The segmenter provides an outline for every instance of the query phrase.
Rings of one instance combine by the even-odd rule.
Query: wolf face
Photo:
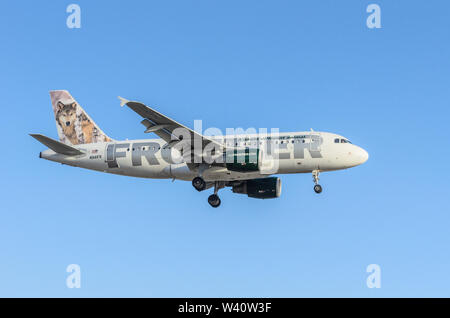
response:
[[[60,100],[57,104],[56,119],[62,130],[64,134],[69,140],[73,145],[79,144],[75,127],[75,123],[77,119],[76,111],[77,105],[75,101],[69,104],[63,104]]]
[[[112,141],[94,122],[83,109],[79,103],[72,97],[68,91],[62,90],[56,90],[50,92],[51,101],[56,123],[59,139],[63,143],[74,145],[107,142]]]

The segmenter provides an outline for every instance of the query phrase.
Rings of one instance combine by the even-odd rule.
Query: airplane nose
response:
[[[362,148],[359,148],[358,155],[357,153],[358,161],[358,165],[365,163],[368,160],[369,156],[368,152]]]

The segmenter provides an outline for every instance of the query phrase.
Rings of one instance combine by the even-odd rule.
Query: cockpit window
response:
[[[338,139],[337,137],[334,141],[335,143],[339,143],[340,141],[339,137]]]
[[[350,143],[351,145],[351,142],[350,141],[345,139],[341,139],[341,143]]]

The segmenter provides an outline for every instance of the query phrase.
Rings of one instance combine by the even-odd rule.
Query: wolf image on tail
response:
[[[107,142],[111,140],[95,123],[76,101],[70,94],[68,91],[62,90],[50,91],[51,99],[59,137],[61,142],[70,145],[87,144],[101,142]]]

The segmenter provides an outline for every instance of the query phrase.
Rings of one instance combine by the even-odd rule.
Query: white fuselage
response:
[[[191,180],[199,174],[196,169],[189,169],[188,165],[182,161],[179,152],[175,149],[171,149],[163,139],[145,139],[143,140],[130,140],[78,145],[74,147],[82,151],[84,155],[74,156],[65,156],[50,150],[43,151],[40,156],[45,159],[73,166],[109,173],[143,178],[172,179]],[[350,168],[364,163],[368,158],[368,154],[364,149],[352,144],[344,137],[331,133],[310,131],[312,132],[305,132],[281,133],[275,137],[269,137],[258,135],[242,135],[225,138],[224,146],[228,148],[255,148],[267,150],[267,147],[272,148],[277,165],[275,170],[270,174],[308,173],[314,171],[329,171]],[[203,172],[203,178],[207,181],[229,181],[259,178],[269,175],[258,172],[235,172],[221,166],[213,166]]]

